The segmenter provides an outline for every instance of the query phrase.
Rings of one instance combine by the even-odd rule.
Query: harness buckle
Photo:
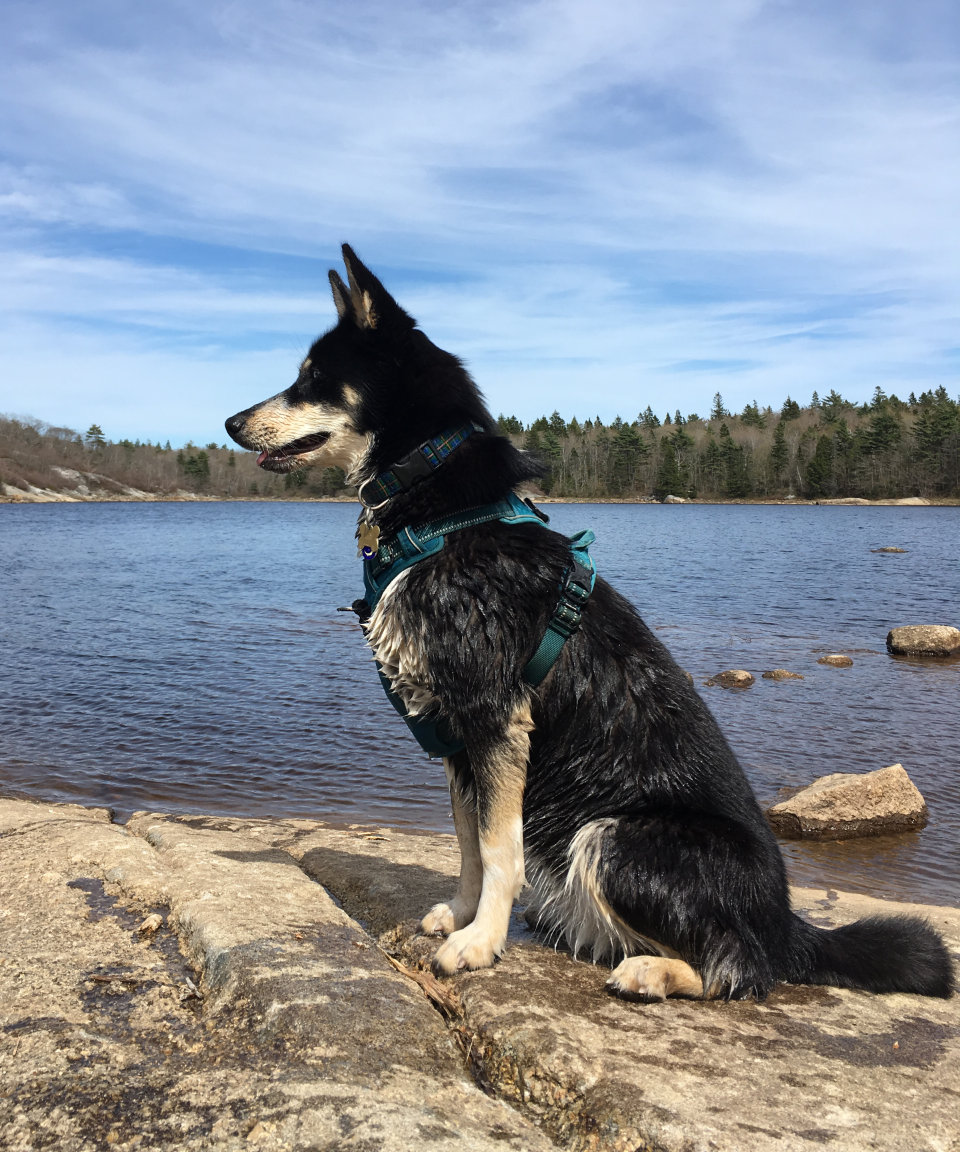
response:
[[[421,448],[418,448],[394,464],[390,470],[401,486],[402,490],[406,490],[411,487],[414,482],[427,476],[438,466],[431,463]]]

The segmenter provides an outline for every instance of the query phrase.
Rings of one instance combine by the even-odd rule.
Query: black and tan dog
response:
[[[426,913],[422,930],[447,936],[434,961],[439,973],[489,966],[504,949],[512,904],[525,877],[536,892],[540,927],[573,950],[616,965],[608,983],[614,991],[655,1000],[669,995],[763,998],[778,980],[946,996],[952,991],[952,967],[941,939],[923,920],[909,917],[869,918],[831,932],[814,927],[791,913],[782,857],[740,766],[699,695],[629,604],[601,579],[578,590],[577,627],[568,626],[539,680],[530,674],[531,661],[560,615],[572,568],[571,542],[546,528],[512,493],[539,473],[535,462],[500,436],[475,384],[455,357],[434,346],[347,246],[343,247],[349,285],[330,272],[339,323],[314,343],[289,389],[228,419],[227,431],[241,446],[259,451],[260,467],[280,472],[311,465],[340,465],[359,488],[369,607],[365,633],[391,693],[413,723],[440,726],[462,864],[457,894]]]

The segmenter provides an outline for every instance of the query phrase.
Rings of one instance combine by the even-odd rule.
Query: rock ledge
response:
[[[893,1152],[960,1149],[955,1076],[960,1056],[960,1002],[779,985],[765,1003],[672,1001],[648,1005],[615,1000],[603,990],[608,970],[575,960],[532,937],[517,914],[506,954],[495,968],[433,983],[422,969],[438,942],[415,934],[416,917],[454,889],[459,860],[454,839],[366,827],[334,828],[304,820],[259,821],[141,814],[119,828],[105,811],[0,799],[0,1147],[14,1151],[99,1152],[104,1148],[191,1152],[270,1152],[305,1148],[368,1152],[549,1152],[632,1152],[641,1148],[669,1152]],[[886,903],[827,890],[793,890],[794,908],[824,927],[883,912],[924,912],[956,952],[960,941],[960,911]],[[148,914],[162,919],[155,932],[136,931]]]

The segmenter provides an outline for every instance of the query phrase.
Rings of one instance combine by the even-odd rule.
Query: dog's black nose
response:
[[[238,440],[243,428],[245,421],[243,412],[228,418],[225,422],[225,427],[227,432],[233,439]]]

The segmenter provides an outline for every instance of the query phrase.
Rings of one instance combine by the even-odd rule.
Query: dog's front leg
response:
[[[504,950],[512,905],[522,885],[524,876],[523,855],[522,807],[529,750],[529,733],[532,727],[529,705],[516,708],[503,732],[480,748],[470,750],[477,795],[477,829],[482,882],[476,916],[468,925],[453,932],[437,952],[432,965],[439,974],[450,974],[458,970],[489,967]]]
[[[438,933],[447,935],[470,924],[476,916],[481,896],[483,875],[476,802],[473,795],[465,796],[461,782],[457,780],[451,759],[445,759],[444,764],[449,786],[454,824],[461,856],[460,877],[456,894],[448,902],[435,905],[421,921],[421,930],[429,934]]]

